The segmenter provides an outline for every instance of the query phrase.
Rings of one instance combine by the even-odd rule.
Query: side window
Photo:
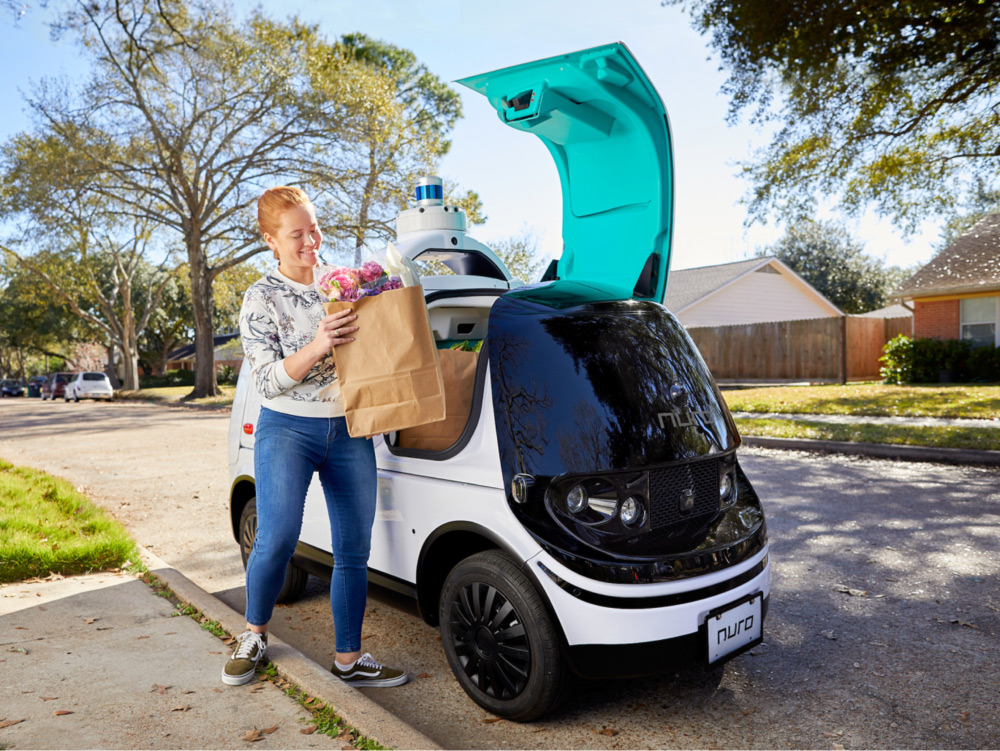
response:
[[[971,341],[974,346],[998,346],[997,334],[998,326],[998,309],[1000,301],[1000,297],[967,298],[960,301],[960,339]]]

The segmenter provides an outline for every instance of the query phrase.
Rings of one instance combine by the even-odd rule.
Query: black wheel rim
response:
[[[517,697],[524,689],[529,679],[531,666],[531,650],[524,624],[510,600],[495,587],[482,582],[474,582],[464,586],[455,596],[451,604],[450,625],[452,647],[466,676],[479,691],[493,699],[508,700]]]
[[[241,544],[244,565],[245,567],[253,547],[254,542],[257,529],[257,518],[255,512],[248,515],[242,531]]]

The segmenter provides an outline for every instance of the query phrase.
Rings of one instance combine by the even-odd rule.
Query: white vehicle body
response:
[[[766,528],[759,500],[737,462],[738,433],[722,398],[688,336],[661,304],[670,250],[632,252],[623,262],[614,286],[606,289],[573,271],[587,266],[585,239],[621,228],[605,197],[592,229],[564,228],[564,233],[579,238],[575,258],[565,252],[554,280],[529,287],[514,279],[494,252],[466,234],[463,212],[443,204],[439,179],[427,178],[417,186],[418,206],[399,214],[396,249],[423,269],[447,266],[453,274],[421,276],[430,322],[436,341],[483,340],[467,423],[459,439],[448,450],[429,452],[398,448],[397,434],[374,437],[379,488],[369,564],[370,580],[416,597],[423,620],[441,627],[443,644],[456,677],[473,700],[501,715],[523,721],[554,707],[557,685],[537,686],[540,674],[558,674],[553,659],[586,676],[654,674],[679,661],[717,662],[740,653],[759,641],[771,585]],[[486,93],[499,108],[523,110],[530,98],[531,113],[592,145],[595,127],[617,132],[592,110],[581,114],[556,87],[631,87],[625,114],[640,112],[639,97],[657,105],[659,98],[623,45],[612,45],[534,64],[550,67],[548,79],[528,64],[462,82]],[[530,597],[552,627],[526,645],[531,676],[512,690],[482,675],[506,646],[498,634],[495,643],[478,620],[460,637],[459,597],[471,593],[478,613],[480,591],[492,604],[494,588],[518,614]],[[256,526],[245,528],[245,511],[254,495],[253,432],[261,402],[244,367],[238,381],[229,436],[232,528],[246,555]],[[320,574],[332,563],[330,530],[322,491],[315,477],[307,495],[301,536],[293,566]],[[559,392],[582,387],[600,410],[626,410],[591,431]],[[521,376],[525,391],[550,394],[529,418],[513,416],[503,394]],[[581,338],[586,357],[567,367],[570,344],[550,357],[544,347],[576,337],[546,331],[582,323],[592,327]],[[549,449],[521,452],[513,423],[531,418],[529,429],[550,431]],[[644,218],[659,243],[669,239],[669,194]],[[670,150],[664,115],[638,134]],[[519,585],[480,572],[498,561],[514,563]],[[650,186],[669,179],[669,167],[637,160]],[[506,358],[497,348],[507,335],[519,336],[526,355]],[[604,443],[592,460],[580,459],[573,440]],[[632,356],[650,371],[644,380],[628,376]],[[586,502],[579,516],[567,503],[579,487]],[[517,76],[549,83],[522,94]],[[625,504],[638,500],[637,522],[626,521]],[[634,224],[637,211],[629,204],[621,220]],[[530,619],[522,612],[514,623],[523,633]],[[613,429],[625,436],[612,448],[608,434]],[[638,337],[627,328],[638,320],[644,328]],[[642,270],[639,283],[620,293]],[[577,77],[561,85],[559,74]],[[572,125],[578,115],[586,127]]]
[[[83,399],[98,399],[110,401],[113,399],[113,389],[106,373],[86,371],[75,374],[75,378],[67,384],[64,394],[65,401],[79,401]]]

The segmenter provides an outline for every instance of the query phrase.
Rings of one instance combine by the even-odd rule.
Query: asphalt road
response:
[[[415,678],[407,687],[367,691],[374,699],[445,746],[464,748],[624,748],[655,747],[752,748],[995,748],[1000,746],[1000,660],[1000,474],[996,470],[754,450],[741,452],[743,466],[765,503],[771,540],[772,598],[762,646],[714,671],[691,670],[650,679],[580,684],[557,713],[528,725],[496,721],[467,698],[451,675],[435,631],[418,619],[411,602],[372,586],[363,644],[381,660],[406,667]],[[244,606],[239,551],[230,537],[226,512],[225,413],[129,404],[68,404],[4,399],[0,404],[0,457],[67,477],[120,518],[143,544],[236,609]],[[302,602],[278,608],[271,626],[277,634],[324,665],[331,660],[333,637],[325,582],[313,578]]]

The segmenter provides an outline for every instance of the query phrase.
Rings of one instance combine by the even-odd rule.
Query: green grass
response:
[[[861,442],[946,448],[958,448],[1000,451],[1000,429],[988,428],[971,428],[944,426],[912,426],[878,425],[861,423],[848,425],[823,423],[805,420],[752,418],[743,418],[735,420],[741,435],[784,438],[801,438],[836,441]]]
[[[222,406],[231,406],[234,398],[235,386],[223,384],[220,388],[222,392],[220,396],[195,399],[185,399],[186,396],[192,392],[193,386],[180,386],[145,388],[135,391],[121,391],[116,394],[117,398],[134,401],[145,401],[161,403],[171,403]]]
[[[798,386],[758,388],[723,392],[730,409],[739,412],[759,412],[821,414],[841,414],[871,416],[941,417],[956,418],[1000,418],[1000,385],[888,385],[880,383],[855,383],[844,385]]]
[[[139,563],[139,552],[123,526],[74,489],[70,483],[37,470],[16,467],[0,459],[0,583],[14,582],[51,573],[67,575],[120,568],[130,562]]]

